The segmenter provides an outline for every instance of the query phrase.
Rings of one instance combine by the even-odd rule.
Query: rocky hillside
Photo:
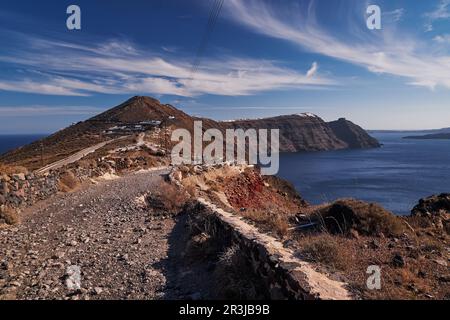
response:
[[[336,121],[330,122],[328,124],[333,132],[339,139],[343,141],[347,144],[348,148],[354,149],[367,148],[376,148],[381,146],[379,142],[374,138],[369,135],[365,130],[344,118],[342,118]]]
[[[158,100],[148,97],[143,97],[137,96],[130,99],[118,106],[108,110],[86,121],[89,122],[107,123],[128,124],[135,124],[147,121],[169,121],[178,127],[189,127],[193,121],[192,117],[170,105],[166,104],[161,104]]]
[[[356,299],[407,300],[444,300],[450,298],[450,270],[448,266],[450,255],[449,251],[450,237],[450,194],[441,194],[420,200],[410,216],[398,216],[375,203],[369,203],[353,199],[340,199],[332,203],[313,205],[307,204],[291,185],[275,177],[263,177],[255,168],[242,167],[238,168],[225,165],[205,170],[194,167],[189,170],[179,168],[180,174],[174,175],[189,192],[202,199],[204,203],[212,203],[230,216],[242,217],[241,221],[249,221],[258,231],[271,236],[282,242],[285,249],[295,251],[295,256],[310,264],[314,269],[346,283],[345,287]],[[378,290],[370,290],[367,285],[367,267],[375,265],[382,269],[382,287]],[[208,224],[209,230],[221,230]],[[250,230],[242,227],[236,230]],[[257,233],[252,231],[252,237]]]
[[[343,149],[347,147],[345,142],[337,138],[327,123],[317,116],[310,114],[299,114],[295,115],[282,116],[270,118],[254,120],[241,120],[225,123],[232,128],[240,128],[247,129],[251,128],[260,129],[280,129],[280,147],[281,151],[286,152],[313,151],[321,151]]]
[[[254,120],[239,120],[231,122],[219,122],[209,119],[193,117],[170,105],[162,104],[157,100],[149,97],[133,97],[127,101],[105,112],[85,121],[77,123],[42,140],[17,149],[0,156],[0,163],[8,165],[22,166],[34,170],[65,158],[90,146],[122,136],[132,136],[149,130],[169,128],[185,128],[192,132],[194,121],[203,120],[203,129],[216,128],[223,131],[228,128],[280,129],[281,152],[317,151],[336,150],[350,148],[357,148],[378,147],[379,143],[362,129],[350,122],[345,120],[329,123],[312,114],[303,114],[283,116]]]
[[[344,119],[340,119],[336,121],[328,123],[323,120],[319,117],[310,113],[299,114],[254,120],[240,120],[226,123],[228,126],[234,128],[245,128],[243,129],[255,128],[280,129],[280,147],[282,152],[322,151],[345,149],[373,148],[380,147],[379,142],[368,134],[365,130],[349,121]]]

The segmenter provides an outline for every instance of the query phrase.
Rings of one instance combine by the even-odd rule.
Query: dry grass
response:
[[[264,231],[273,233],[282,238],[286,237],[289,233],[290,225],[290,221],[299,211],[305,204],[293,187],[285,181],[274,177],[262,177],[257,170],[252,168],[235,166],[231,167],[225,166],[221,168],[211,169],[199,175],[194,174],[189,176],[190,172],[188,167],[182,167],[180,170],[185,177],[182,182],[185,188],[188,189],[190,194],[199,194],[226,210],[232,210],[237,214],[251,221]]]
[[[397,239],[361,236],[357,238],[352,238],[324,233],[313,233],[315,234],[298,235],[296,246],[298,256],[312,263],[321,271],[329,273],[348,284],[351,291],[358,297],[364,299],[444,299],[450,296],[450,287],[448,281],[439,278],[450,279],[449,271],[447,267],[436,264],[433,260],[441,258],[445,253],[440,246],[436,246],[437,243],[425,238],[421,237],[418,246],[408,246],[412,239],[405,238]],[[381,268],[381,276],[382,286],[381,290],[368,290],[366,283],[368,276],[367,267],[375,264]],[[405,261],[405,266],[396,266],[393,262],[394,255],[400,255]]]
[[[311,262],[318,271],[328,273],[333,278],[346,282],[355,296],[364,299],[444,299],[450,297],[449,270],[445,265],[448,255],[448,239],[444,220],[439,228],[436,219],[417,217],[398,217],[378,205],[350,199],[345,199],[319,206],[307,206],[289,185],[274,178],[262,179],[250,172],[228,172],[219,183],[220,170],[214,170],[203,175],[188,176],[183,183],[223,208],[229,202],[229,209],[252,222],[263,232],[269,233],[284,240],[289,239],[288,244],[301,258]],[[245,268],[237,258],[241,255],[237,249],[231,247],[219,255],[216,270],[219,287],[226,288],[222,294],[229,298],[239,299],[246,295],[239,290],[246,286],[239,281],[251,279],[251,272],[247,275]],[[366,282],[368,278],[367,268],[373,265],[380,266],[382,273],[382,290],[368,290]],[[397,254],[405,265],[394,264]],[[315,222],[316,226],[311,226],[309,222]]]
[[[262,293],[267,291],[262,286],[261,279],[256,276],[248,260],[246,260],[238,245],[232,245],[219,254],[216,268],[214,274],[216,286],[221,289],[217,291],[218,299],[245,300],[268,299]]]
[[[283,238],[289,235],[290,223],[289,224],[290,215],[282,214],[275,211],[267,210],[251,210],[249,211],[245,211],[238,213],[243,217],[248,219],[257,224],[263,231],[275,233],[279,237]]]
[[[192,234],[186,244],[186,247],[184,253],[186,260],[191,263],[197,263],[202,261],[207,262],[214,260],[221,245],[217,239],[213,238],[208,234],[203,232],[196,235]]]
[[[58,183],[59,190],[63,192],[70,192],[75,190],[79,188],[81,184],[80,185],[80,180],[70,171],[66,171],[61,175],[59,180]]]
[[[0,175],[2,174],[6,174],[8,175],[22,173],[27,174],[28,172],[27,168],[26,168],[22,166],[17,166],[1,164],[0,162]]]
[[[162,183],[157,190],[153,192],[148,195],[146,200],[149,207],[153,210],[158,213],[164,213],[177,214],[181,212],[188,202],[190,198],[185,192],[174,185],[169,183]]]
[[[20,218],[19,214],[17,210],[6,206],[1,206],[0,209],[0,222],[3,220],[6,224],[10,225],[14,225],[20,223]]]
[[[233,244],[232,239],[228,233],[218,232],[215,223],[215,219],[205,207],[197,205],[191,208],[189,218],[186,224],[189,231],[189,239],[186,243],[186,247],[184,253],[185,260],[194,269],[196,264],[207,264],[212,272],[211,277],[213,288],[211,298],[222,300],[229,299],[238,300],[251,300],[269,298],[262,295],[267,291],[260,277],[257,277],[250,263],[249,257],[242,252],[239,246]]]
[[[407,230],[405,224],[400,217],[398,217],[376,204],[350,199],[339,200],[328,206],[317,211],[312,215],[318,218],[327,231],[333,234],[348,234],[351,230],[355,230],[361,234],[371,236],[378,236],[382,234],[386,236],[399,236]]]
[[[325,265],[332,270],[334,269],[339,270],[345,270],[349,269],[349,264],[351,264],[351,258],[348,253],[337,241],[335,236],[324,234],[323,236],[306,239],[302,239],[304,240],[302,246],[303,246],[301,254],[307,260],[316,263],[324,264]]]

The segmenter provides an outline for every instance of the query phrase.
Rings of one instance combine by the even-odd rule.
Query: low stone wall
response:
[[[54,194],[58,191],[59,172],[53,172],[44,176],[40,176],[32,173],[28,174],[19,173],[21,174],[4,175],[0,176],[0,205],[6,205],[13,208],[18,208],[32,204],[37,201],[45,199]]]
[[[25,174],[21,173],[8,175],[6,174],[0,175],[0,206],[7,206],[11,208],[18,209],[29,206],[39,201],[47,199],[57,193],[60,189],[59,181],[63,175],[70,171],[76,179],[81,182],[87,179],[97,177],[111,170],[111,167],[104,168],[98,167],[94,169],[78,167],[74,167],[68,168],[64,168],[46,173],[42,174],[31,173]]]
[[[126,157],[111,159],[103,158],[99,158],[94,164],[84,166],[74,163],[62,168],[39,174],[35,172],[25,174],[21,173],[15,174],[0,174],[0,207],[8,207],[14,209],[18,209],[32,205],[38,201],[45,200],[56,194],[60,191],[60,180],[65,177],[69,173],[80,183],[86,180],[100,177],[108,173],[115,174],[118,172],[136,171],[148,165],[145,158],[140,157],[133,159]]]
[[[344,283],[330,279],[327,275],[317,272],[310,264],[295,257],[292,251],[284,247],[282,243],[273,237],[261,233],[253,226],[248,224],[241,218],[219,208],[203,199],[197,199],[203,208],[196,220],[203,229],[212,236],[224,239],[231,244],[239,246],[241,253],[251,264],[255,273],[263,282],[271,299],[281,300],[285,299],[306,300],[316,299],[335,300],[348,300],[352,298]]]

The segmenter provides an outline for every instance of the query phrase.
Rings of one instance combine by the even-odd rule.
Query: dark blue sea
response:
[[[0,135],[0,154],[2,154],[6,152],[16,148],[30,143],[45,137],[45,135]]]
[[[377,203],[394,212],[401,215],[408,214],[419,199],[427,196],[444,192],[450,192],[450,140],[406,140],[401,138],[412,133],[380,133],[372,135],[385,145],[379,149],[334,151],[330,152],[282,154],[280,160],[280,171],[279,176],[292,182],[303,197],[311,203],[316,204],[349,197]]]

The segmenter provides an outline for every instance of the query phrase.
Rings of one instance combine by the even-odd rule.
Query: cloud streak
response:
[[[55,40],[28,37],[20,35],[21,44],[14,51],[1,54],[0,61],[12,65],[19,66],[27,71],[24,80],[20,74],[20,79],[8,80],[0,77],[0,90],[51,95],[86,96],[97,93],[104,94],[123,94],[138,93],[192,97],[208,94],[230,96],[249,95],[272,90],[276,90],[331,86],[336,84],[333,80],[320,76],[315,70],[305,71],[298,71],[284,67],[275,61],[225,56],[217,59],[205,59],[195,77],[191,78],[191,65],[187,58],[181,57],[166,59],[157,53],[150,53],[142,51],[126,41],[121,42],[116,40],[92,47]]]
[[[5,117],[24,117],[47,116],[56,116],[79,115],[94,115],[104,110],[100,108],[87,106],[43,106],[35,105],[37,106],[0,106],[0,116]]]
[[[38,82],[32,80],[12,81],[4,81],[0,80],[0,90],[7,91],[19,92],[24,93],[36,93],[44,95],[67,96],[86,96],[87,94],[80,92],[78,92],[72,88],[58,84],[57,81],[50,81],[46,83]]]
[[[444,35],[439,35],[433,38],[433,40],[437,42],[437,43],[444,44],[450,44],[450,34],[442,34]]]
[[[436,7],[433,11],[425,13],[424,15],[427,20],[427,21],[424,26],[426,32],[431,32],[434,28],[433,23],[437,21],[442,20],[449,19],[450,17],[450,0],[440,0],[439,4]]]
[[[260,34],[287,41],[296,45],[302,49],[363,67],[371,72],[379,74],[387,74],[405,78],[409,84],[434,88],[438,86],[450,89],[450,57],[432,53],[427,46],[415,39],[410,35],[391,32],[389,28],[384,26],[383,31],[377,34],[368,32],[362,22],[360,26],[352,25],[346,38],[335,34],[317,22],[315,2],[311,1],[306,11],[292,10],[286,13],[262,1],[246,0],[228,0],[227,5],[229,18]],[[431,15],[436,18],[446,16],[442,8],[439,12]],[[446,9],[450,0],[443,0]],[[349,35],[356,35],[354,38]]]
[[[307,72],[306,76],[307,78],[311,78],[316,74],[318,70],[318,66],[317,62],[314,62],[311,67]]]
[[[449,19],[450,17],[450,0],[441,0],[435,10],[431,12],[425,14],[425,16],[429,18],[432,21],[440,20],[445,19]]]

